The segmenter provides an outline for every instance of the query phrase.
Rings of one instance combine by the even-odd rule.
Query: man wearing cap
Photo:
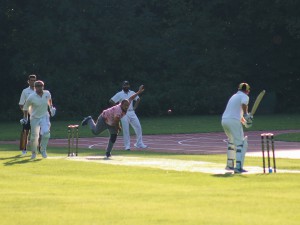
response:
[[[253,118],[248,112],[248,106],[249,100],[250,86],[246,83],[241,83],[238,87],[238,91],[230,98],[228,102],[225,110],[222,116],[222,126],[227,137],[228,137],[227,156],[227,164],[225,169],[230,170],[234,170],[235,173],[240,173],[247,172],[243,167],[245,156],[248,147],[247,136],[245,138],[242,125],[244,124],[246,128],[251,127]],[[236,158],[236,163],[234,162]]]
[[[139,96],[136,96],[130,104],[126,114],[121,120],[123,133],[124,148],[129,151],[130,149],[130,133],[129,124],[132,126],[135,132],[136,136],[136,143],[133,145],[137,148],[147,148],[148,146],[143,143],[142,136],[142,128],[139,120],[135,112],[139,104],[140,100]],[[124,81],[122,87],[122,91],[119,92],[114,95],[109,101],[111,105],[115,105],[121,102],[125,99],[128,99],[136,93],[130,89],[130,85],[128,81]]]

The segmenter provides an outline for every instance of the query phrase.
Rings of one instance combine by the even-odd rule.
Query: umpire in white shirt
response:
[[[131,103],[129,107],[125,116],[121,119],[123,134],[124,146],[125,150],[130,150],[130,133],[129,124],[132,126],[135,132],[136,136],[136,143],[133,145],[137,148],[147,148],[148,146],[143,143],[142,136],[142,128],[139,120],[135,112],[135,111],[139,104],[140,100],[139,96],[137,96]],[[119,92],[114,95],[109,101],[111,105],[115,105],[121,102],[125,99],[129,99],[131,96],[135,94],[135,92],[130,90],[130,85],[128,81],[124,81],[122,87],[122,91]]]

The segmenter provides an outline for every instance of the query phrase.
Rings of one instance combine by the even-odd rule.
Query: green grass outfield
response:
[[[30,156],[21,157],[16,145],[0,145],[0,212],[1,224],[7,225],[26,224],[88,224],[114,225],[123,224],[133,225],[156,224],[172,225],[207,224],[250,224],[294,225],[299,224],[300,218],[300,174],[218,175],[157,169],[140,167],[110,165],[106,164],[72,161],[63,158],[67,150],[63,148],[48,148],[49,159],[41,159],[40,154],[37,160],[30,160]],[[187,133],[221,131],[219,121],[215,121],[217,117],[182,117],[169,117],[171,118],[141,119],[144,133],[152,134],[165,133]],[[205,161],[209,162],[224,163],[226,155],[187,155],[139,152],[114,151],[114,155],[135,156],[143,157]],[[277,123],[271,122],[267,123],[269,116],[261,123],[257,116],[256,125],[252,129],[290,129],[299,129],[299,120],[296,115],[283,117]],[[19,133],[20,127],[13,123],[0,124],[2,134],[6,135],[4,140],[14,140],[20,136],[14,133]],[[277,166],[281,169],[300,170],[300,160],[294,159],[277,159]],[[65,137],[65,125],[75,122],[58,122],[54,120],[52,124],[52,135],[58,137]],[[80,149],[80,156],[103,155],[105,150]],[[261,159],[253,157],[246,157],[246,166],[261,166]],[[89,136],[85,129],[81,129],[81,135]],[[297,139],[298,135],[292,135],[286,139]],[[62,156],[55,159],[54,156]]]

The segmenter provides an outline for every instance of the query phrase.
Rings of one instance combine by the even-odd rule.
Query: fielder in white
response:
[[[29,97],[29,95],[35,92],[34,88],[34,84],[36,80],[36,75],[29,75],[28,77],[28,81],[27,81],[29,86],[27,88],[23,89],[20,97],[19,104],[19,105],[22,111],[27,98]]]
[[[30,95],[27,99],[23,107],[23,119],[20,120],[21,124],[27,124],[28,111],[31,107],[31,112],[30,116],[31,126],[30,145],[32,153],[31,160],[36,158],[38,142],[39,134],[42,136],[41,141],[41,153],[43,158],[47,158],[47,154],[46,150],[50,136],[50,115],[48,111],[48,105],[50,110],[51,116],[55,116],[56,110],[52,105],[52,101],[50,92],[44,89],[44,82],[40,80],[34,82],[35,92]]]
[[[139,120],[135,112],[139,104],[140,100],[139,96],[138,96],[134,98],[134,99],[130,104],[130,105],[125,116],[121,119],[123,133],[124,149],[130,151],[130,133],[129,124],[132,126],[135,132],[136,136],[136,143],[133,145],[137,148],[147,148],[148,146],[143,143],[142,136],[142,128]],[[130,90],[130,85],[128,81],[124,81],[122,87],[122,91],[119,92],[114,95],[109,101],[111,105],[115,105],[121,102],[126,99],[129,99],[133,94],[134,96],[135,92]]]
[[[222,126],[228,139],[227,158],[227,164],[225,169],[230,170],[234,170],[235,173],[242,173],[247,171],[243,169],[244,161],[246,152],[248,147],[247,137],[248,136],[244,137],[243,124],[248,128],[252,126],[252,122],[253,118],[248,112],[249,95],[250,91],[250,86],[246,83],[241,83],[238,87],[238,91],[230,98],[228,102],[225,110],[222,116]]]
[[[27,81],[29,86],[22,91],[19,102],[20,109],[21,109],[23,113],[23,107],[29,95],[35,92],[34,88],[34,84],[36,80],[36,75],[32,74],[28,76],[28,81]],[[27,152],[27,142],[28,136],[30,129],[30,120],[28,116],[28,123],[23,125],[23,128],[22,133],[25,132],[25,138],[22,134],[21,137],[21,139],[26,138],[26,140],[20,140],[20,143],[22,143],[24,143],[24,146],[21,146],[21,144],[20,145],[20,149],[22,147],[22,153],[24,156]],[[30,113],[30,108],[29,110],[29,115]]]

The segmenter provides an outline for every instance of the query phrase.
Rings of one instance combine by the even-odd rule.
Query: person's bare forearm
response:
[[[248,105],[242,104],[242,106],[243,114],[247,114],[248,112]]]
[[[49,107],[52,107],[53,105],[52,99],[49,99],[48,103]]]
[[[138,91],[128,99],[130,102],[134,99],[140,94],[144,91],[144,87],[145,86],[141,85]]]

